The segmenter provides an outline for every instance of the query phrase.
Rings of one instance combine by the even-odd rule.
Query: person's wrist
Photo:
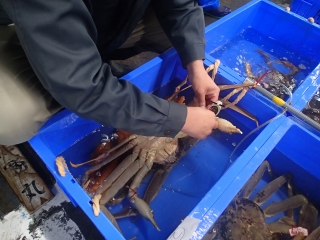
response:
[[[198,73],[199,73],[204,70],[203,61],[201,60],[196,60],[192,62],[187,65],[186,67],[188,71],[189,76],[193,76],[197,74]]]

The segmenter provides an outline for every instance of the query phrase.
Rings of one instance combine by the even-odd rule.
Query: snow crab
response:
[[[298,226],[304,229],[302,233],[306,230],[310,233],[314,229],[317,219],[318,211],[302,194],[293,195],[291,180],[291,174],[286,174],[281,176],[268,183],[261,191],[257,193],[253,200],[249,199],[251,194],[267,169],[270,176],[272,173],[269,163],[265,160],[255,173],[249,180],[238,196],[236,197],[226,209],[209,232],[205,239],[244,240],[254,240],[261,239],[270,240],[279,235],[285,235],[289,236],[293,230],[293,226],[297,226],[297,224],[293,219],[293,209],[297,208],[302,206],[299,216]],[[265,203],[271,196],[274,193],[286,182],[288,183],[288,194],[289,198],[280,202],[274,202],[262,210],[261,205]],[[267,224],[265,219],[283,211],[287,211],[287,216],[282,217],[278,222]],[[294,239],[304,239],[303,234],[299,233]],[[311,234],[307,239],[310,240],[319,238],[310,238]],[[320,237],[320,234],[316,236]]]
[[[314,96],[312,98],[308,103],[308,105],[304,108],[302,112],[309,117],[320,124],[320,90],[318,89]]]
[[[300,70],[289,61],[285,61],[277,60],[271,61],[271,57],[265,52],[259,49],[255,51],[257,51],[264,59],[269,69],[262,77],[258,77],[253,74],[251,66],[248,62],[245,62],[245,70],[248,77],[258,82],[264,78],[269,80],[261,85],[270,92],[279,97],[283,99],[288,95],[288,91],[293,92],[296,87],[296,80],[294,77]],[[282,65],[291,70],[292,71],[286,74],[282,73],[275,68],[274,63]]]

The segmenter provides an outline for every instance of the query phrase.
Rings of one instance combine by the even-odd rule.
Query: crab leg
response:
[[[115,218],[114,217],[107,209],[104,205],[100,205],[100,207],[101,211],[105,214],[110,221],[117,229],[121,234],[121,231],[119,227]]]
[[[244,110],[234,105],[236,104],[241,100],[249,89],[250,87],[254,87],[255,85],[255,83],[246,83],[242,84],[228,85],[223,85],[219,86],[220,90],[225,90],[235,88],[235,89],[226,96],[224,98],[220,99],[224,106],[224,109],[229,108],[243,115],[252,120],[256,123],[257,126],[259,126],[258,120],[252,115]],[[239,92],[240,90],[241,92],[233,102],[231,102],[229,101],[230,97]]]
[[[162,185],[173,168],[172,165],[170,168],[165,170],[161,169],[158,169],[154,174],[146,190],[143,199],[148,205],[157,196]],[[135,216],[139,217],[139,213],[135,210],[131,208],[129,208],[113,216],[117,219],[126,217]]]
[[[256,196],[254,200],[259,206],[261,205],[269,199],[271,195],[279,189],[284,183],[288,181],[289,178],[291,178],[291,175],[289,174],[285,174],[275,179],[265,186]]]
[[[287,183],[288,191],[288,198],[294,197],[293,196],[292,181],[291,177],[289,180],[288,178],[288,185]],[[286,216],[289,218],[293,219],[294,218],[293,214],[294,216],[293,207],[292,209],[288,209],[286,212]]]
[[[296,224],[296,223],[292,218],[285,216],[284,216],[280,218],[278,222],[280,222],[291,226],[295,226]]]
[[[215,78],[215,77],[217,73],[219,65],[220,65],[220,60],[217,59],[214,64],[210,65],[206,70],[208,74],[212,69],[212,75],[211,77],[214,82]]]
[[[116,194],[108,203],[108,205],[115,205],[121,203],[125,197],[126,197],[128,193],[128,189],[124,187],[123,188],[119,190]],[[117,219],[116,216],[115,218]]]
[[[251,65],[247,62],[245,62],[245,70],[247,74],[248,77],[252,79],[256,79],[256,75],[255,77],[252,71]]]
[[[288,234],[290,229],[292,228],[292,225],[288,225],[284,223],[280,222],[273,222],[269,224],[268,223],[267,227],[270,231],[272,233],[277,233]]]
[[[96,194],[100,194],[107,190],[118,177],[136,160],[139,154],[139,152],[135,149],[133,153],[125,158],[110,175],[104,181],[104,183],[100,189],[99,187],[96,191]]]
[[[300,71],[295,65],[288,61],[284,61],[279,60],[275,61],[278,64],[282,64],[293,71],[285,75],[289,76],[292,76],[296,74]],[[274,69],[273,64],[272,66],[272,61],[270,61],[270,57],[263,51],[261,50],[257,50],[257,52],[261,54],[265,60],[266,63],[270,69]]]
[[[190,85],[185,88],[185,89],[181,90],[180,90],[182,86],[183,86],[187,83],[188,75],[175,89],[174,93],[166,100],[170,101],[174,101],[172,100],[176,99],[177,95],[182,91],[190,87],[192,86]]]
[[[249,198],[251,194],[255,188],[258,183],[261,179],[264,174],[265,170],[267,169],[270,176],[271,178],[271,170],[270,165],[268,161],[264,161],[257,170],[254,174],[251,179],[246,185],[244,189],[243,197],[245,198]]]
[[[229,97],[231,97],[237,93],[241,91],[244,91],[246,94],[247,90],[244,89],[246,88],[235,88],[235,89],[223,98],[221,100],[222,102],[227,101],[231,98]],[[238,96],[236,100],[233,102],[237,102],[235,103],[231,103],[230,101],[227,105],[226,107],[225,105],[226,109],[228,106],[229,105],[233,104],[233,105],[239,102],[244,95],[244,94],[242,94],[242,92],[238,95]],[[242,96],[240,98],[241,93],[242,95]]]
[[[250,87],[254,87],[255,85],[255,83],[241,83],[243,84],[238,84],[222,85],[217,86],[219,87],[221,91],[224,90],[232,89],[237,88]]]
[[[139,217],[140,216],[137,210],[130,207],[129,207],[127,208],[126,208],[122,211],[113,215],[115,219],[118,219],[130,217],[137,217],[135,216]],[[132,222],[134,222],[133,220]]]
[[[316,228],[305,240],[318,240],[320,237],[320,226]]]
[[[280,212],[290,209],[296,208],[301,206],[306,203],[308,203],[308,200],[302,195],[296,195],[292,197],[287,199],[280,202],[276,202],[272,204],[265,208],[264,212],[266,217],[269,217],[274,215]]]
[[[299,68],[298,68],[290,62],[288,61],[278,61],[276,62],[282,64],[292,70],[293,71],[285,75],[289,76],[293,76],[299,72],[300,71]]]
[[[126,152],[134,147],[134,144],[130,144],[129,142],[129,144],[119,149],[120,150],[116,152],[105,159],[105,161],[99,163],[93,166],[85,172],[84,177],[83,175],[82,185],[86,184],[87,180],[88,180],[89,176],[92,172],[94,172],[98,170],[105,165],[109,163]],[[130,157],[129,155],[126,159]],[[121,162],[120,166],[122,164]],[[122,162],[124,162],[123,160]]]
[[[270,61],[270,57],[263,51],[259,49],[255,51],[257,51],[260,55],[261,54],[265,61],[267,65],[270,69],[273,69],[274,68],[272,64],[272,61]]]
[[[130,200],[131,202],[142,216],[151,222],[158,231],[160,231],[160,230],[156,222],[155,222],[153,213],[151,209],[147,203],[140,198],[138,196],[135,191],[139,186],[141,182],[145,175],[149,172],[152,167],[155,157],[157,150],[155,149],[151,149],[148,153],[147,162],[146,160],[145,164],[139,171],[135,177],[131,185],[130,184],[129,192]]]
[[[169,167],[171,168],[165,170],[161,169],[158,169],[154,174],[145,192],[143,199],[147,204],[151,204],[149,203],[154,200],[154,199],[157,195],[163,183],[166,179],[173,167]],[[133,216],[137,216],[139,213],[131,208],[128,208],[123,211],[118,213],[114,215],[116,219],[121,218]]]
[[[169,167],[171,168],[165,170],[161,169],[157,170],[150,182],[146,190],[143,200],[148,204],[152,201],[153,201],[159,192],[160,189],[162,185],[171,171],[173,167]]]
[[[138,155],[136,153],[129,162],[134,161],[134,162],[129,165],[126,169],[121,167],[120,164],[114,172],[117,172],[114,174],[110,175],[107,179],[105,183],[101,188],[96,191],[96,194],[102,193],[103,196],[100,203],[105,204],[111,200],[118,191],[121,188],[128,182],[133,175],[137,173],[137,172],[145,162],[145,158],[140,157],[136,160]]]
[[[313,230],[316,224],[318,213],[318,211],[311,203],[307,203],[303,205],[300,211],[298,222],[298,226],[300,226],[308,229],[309,233]]]
[[[106,159],[110,154],[112,152],[116,150],[128,142],[137,138],[139,136],[135,135],[132,135],[116,146],[110,149],[106,152],[93,159],[89,160],[89,161],[78,164],[73,164],[71,161],[70,164],[71,166],[75,168],[76,168],[95,161],[99,162]],[[129,148],[124,147],[117,151],[117,153],[108,158],[108,160],[95,165],[94,168],[96,170],[91,171],[90,173],[97,170],[106,164],[110,162],[115,158],[119,156],[128,150],[132,148],[132,147],[129,142]]]

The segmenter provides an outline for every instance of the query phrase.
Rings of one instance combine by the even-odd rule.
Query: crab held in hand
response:
[[[218,118],[218,116],[216,119],[218,123],[218,129],[223,132],[229,133],[230,134],[234,133],[238,133],[242,134],[241,130],[239,129],[230,122],[222,118]]]

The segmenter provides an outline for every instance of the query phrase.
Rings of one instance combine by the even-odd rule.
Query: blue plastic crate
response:
[[[239,142],[251,131],[256,127],[255,122],[231,110],[227,109],[222,111],[220,116],[232,122],[243,131],[244,135],[230,135],[216,131],[206,139],[201,141],[186,154],[173,169],[161,189],[158,195],[151,205],[161,231],[159,232],[147,221],[141,217],[133,224],[130,218],[120,219],[118,223],[126,239],[137,236],[137,239],[166,239],[187,215],[193,214],[192,209],[200,210],[193,217],[200,219],[224,190],[275,130],[285,117],[279,118],[262,131],[258,131],[250,136],[238,149],[234,154],[232,160],[234,164],[230,162],[229,156]],[[57,182],[74,204],[79,205],[101,232],[106,239],[124,239],[103,214],[98,217],[94,217],[90,202],[90,198],[80,186],[78,182],[87,167],[83,167],[75,169],[69,166],[71,173],[64,177],[58,175],[55,164],[55,158],[61,155],[65,157],[66,161],[81,162],[87,160],[91,152],[100,141],[102,133],[108,134],[114,131],[113,128],[101,126],[94,122],[85,120],[65,110],[57,115],[48,123],[42,129],[37,136],[30,140],[31,145],[39,155],[56,178]],[[182,66],[176,52],[171,50],[145,64],[124,77],[135,84],[145,92],[153,92],[162,97],[169,95],[178,84],[185,79],[187,72]],[[238,105],[257,117],[260,124],[280,114],[280,112],[252,93],[248,93]],[[235,84],[237,79],[220,69],[215,80],[219,84]],[[128,206],[128,200],[112,208],[109,210],[114,213]],[[141,195],[146,186],[148,178],[137,191]],[[192,92],[186,92],[187,99],[192,98]],[[206,65],[212,64],[205,60]]]
[[[296,103],[319,75],[320,49],[320,28],[293,13],[289,12],[267,0],[258,0],[250,2],[223,18],[208,26],[205,34],[207,42],[206,49],[207,59],[211,61],[218,58],[223,64],[222,68],[230,74],[243,80],[246,76],[244,65],[245,60],[250,64],[255,75],[262,74],[269,69],[261,55],[255,50],[259,49],[276,58],[290,61],[296,66],[300,68],[300,72],[294,76],[298,83],[293,94],[292,103]],[[288,74],[289,70],[279,64],[273,64],[278,71]]]
[[[293,0],[290,5],[291,11],[297,14],[306,18],[313,17],[316,23],[319,24],[320,24],[320,1],[318,0]]]
[[[214,224],[229,204],[243,187],[252,175],[258,168],[264,160],[268,160],[273,170],[278,176],[289,172],[293,175],[293,185],[298,189],[300,193],[306,196],[308,200],[312,203],[319,209],[320,205],[320,192],[317,190],[320,185],[320,137],[315,135],[304,128],[299,124],[287,117],[281,125],[271,136],[267,141],[234,179],[230,185],[225,190],[218,199],[201,219],[201,223],[198,227],[192,239],[201,239]],[[273,194],[269,200],[261,206],[263,210],[270,203],[283,200],[287,198],[287,193],[284,188]],[[266,173],[252,194],[253,196],[270,180]],[[284,214],[280,213],[271,218],[267,218],[267,222],[277,221]],[[318,215],[318,226],[320,218]]]

